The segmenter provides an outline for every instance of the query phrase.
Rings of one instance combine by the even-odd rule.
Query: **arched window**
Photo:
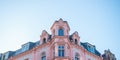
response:
[[[46,60],[46,55],[47,54],[43,53],[42,54],[41,60]]]
[[[75,40],[75,44],[78,44],[78,42],[76,38]]]
[[[64,57],[64,46],[62,45],[60,46],[58,46],[58,56],[60,57]]]
[[[46,38],[44,38],[43,41],[43,43],[46,43]]]
[[[60,36],[64,36],[64,30],[63,29],[59,29],[58,34]]]
[[[80,60],[79,55],[77,52],[75,55],[75,60]]]

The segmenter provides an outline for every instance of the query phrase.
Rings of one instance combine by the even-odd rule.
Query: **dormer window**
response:
[[[59,29],[58,34],[60,36],[64,36],[64,30],[63,29]]]
[[[93,46],[88,45],[88,48],[90,52],[95,53],[94,48]]]
[[[43,43],[46,43],[46,38],[44,38],[43,41]]]
[[[78,44],[78,42],[76,38],[75,40],[75,44]]]

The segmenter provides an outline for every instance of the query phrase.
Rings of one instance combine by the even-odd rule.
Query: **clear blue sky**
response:
[[[68,21],[70,28],[71,28],[70,33],[71,35],[74,31],[78,31],[79,34],[82,42],[88,42],[96,46],[97,49],[102,53],[103,53],[105,49],[109,49],[116,55],[117,59],[118,60],[120,60],[120,37],[120,0],[32,0],[34,1],[28,0],[0,0],[0,53],[7,52],[5,51],[14,50],[12,51],[19,49],[21,46],[23,44],[30,41],[34,42],[39,40],[39,36],[41,35],[42,30],[46,30],[51,34],[50,28],[54,22],[54,21],[59,19],[60,18],[61,18],[66,21]]]

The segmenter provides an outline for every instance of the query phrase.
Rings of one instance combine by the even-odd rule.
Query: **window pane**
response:
[[[64,57],[64,50],[62,50],[62,57]]]
[[[61,53],[59,49],[58,54],[58,56],[61,56]]]
[[[58,49],[61,49],[61,46],[58,46]]]
[[[62,49],[64,49],[64,46],[61,46]]]
[[[60,36],[64,36],[64,30],[63,29],[59,29],[58,35]]]
[[[64,46],[58,46],[58,56],[60,57],[64,57]]]

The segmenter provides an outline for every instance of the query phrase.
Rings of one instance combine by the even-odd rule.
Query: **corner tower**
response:
[[[71,54],[69,48],[70,50],[70,44],[68,43],[69,41],[69,34],[70,28],[67,22],[68,21],[63,21],[61,18],[57,21],[55,21],[51,28],[52,35],[51,39],[52,37],[52,43],[54,47],[55,48],[50,48],[53,49],[54,54],[52,55],[55,57],[54,60],[66,60],[67,58],[67,60],[71,58],[69,58]],[[69,50],[69,51],[68,52],[68,50]],[[69,56],[69,57],[68,58],[68,56]],[[62,58],[59,58],[60,57]]]
[[[52,36],[52,37],[55,36],[64,36],[69,35],[70,28],[67,22],[68,21],[63,21],[61,18],[57,21],[55,21],[51,28]]]

